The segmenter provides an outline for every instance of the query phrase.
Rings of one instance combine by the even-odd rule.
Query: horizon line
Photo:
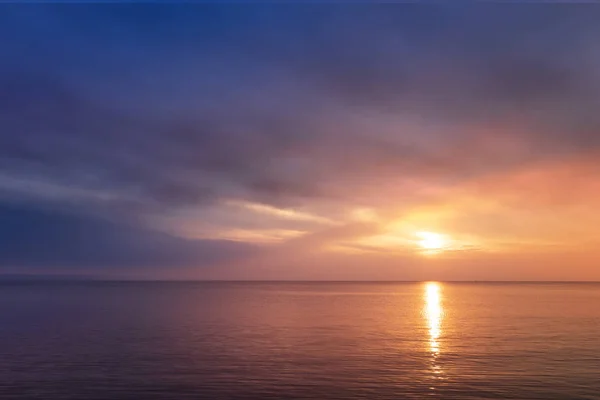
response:
[[[82,277],[58,277],[45,275],[43,276],[8,276],[4,277],[0,274],[0,283],[37,282],[86,282],[109,283],[192,283],[379,283],[383,284],[388,283],[425,283],[429,282],[448,283],[552,283],[600,283],[600,280],[437,280],[433,279],[423,280],[311,280],[307,279],[299,280],[273,279],[248,279],[244,280],[238,279],[160,279],[128,278],[104,278]]]

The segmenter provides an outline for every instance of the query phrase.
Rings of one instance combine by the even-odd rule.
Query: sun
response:
[[[421,239],[418,244],[422,249],[427,250],[441,250],[447,246],[447,241],[444,235],[438,233],[422,231],[415,234]]]

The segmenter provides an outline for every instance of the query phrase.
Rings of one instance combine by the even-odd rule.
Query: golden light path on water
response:
[[[430,282],[425,285],[424,301],[425,300],[424,314],[427,323],[429,340],[429,349],[431,353],[431,366],[434,378],[436,379],[443,379],[442,375],[442,369],[438,362],[438,356],[440,353],[440,344],[439,340],[442,330],[443,311],[441,293],[441,285],[434,282]],[[435,390],[435,387],[430,387],[430,389]]]
[[[429,329],[429,340],[431,352],[435,355],[439,354],[440,349],[438,339],[441,333],[441,326],[443,314],[443,310],[441,304],[440,289],[440,285],[434,282],[426,283],[425,302],[425,316],[426,316]]]

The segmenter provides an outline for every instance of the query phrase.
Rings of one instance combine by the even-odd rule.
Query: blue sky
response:
[[[571,277],[557,266],[546,276],[540,269],[558,248],[562,258],[576,254],[584,260],[573,278],[594,279],[595,213],[600,94],[600,8],[593,5],[507,4],[454,6],[405,4],[181,4],[1,4],[0,22],[0,271],[7,273],[69,273],[114,276],[221,278],[409,279],[414,277],[485,278]],[[446,237],[449,251],[435,260],[419,255],[414,244],[419,231],[435,231]],[[487,275],[467,266],[483,260],[499,267]],[[534,264],[522,277],[504,264]],[[425,265],[444,262],[452,272],[434,272]],[[362,263],[382,266],[377,270],[361,269]]]

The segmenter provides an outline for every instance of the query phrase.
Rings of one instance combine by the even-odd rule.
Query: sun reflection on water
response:
[[[426,283],[425,300],[425,315],[429,329],[429,343],[431,352],[435,355],[438,355],[440,351],[439,338],[441,334],[441,326],[443,315],[443,309],[441,305],[440,285],[434,282]]]
[[[433,391],[438,390],[438,382],[445,380],[442,366],[438,357],[440,354],[440,337],[442,333],[442,322],[444,315],[444,311],[442,306],[441,285],[434,282],[430,282],[425,285],[424,303],[425,301],[424,314],[428,329],[429,349],[431,353],[430,366],[431,370],[432,386],[429,388]]]

